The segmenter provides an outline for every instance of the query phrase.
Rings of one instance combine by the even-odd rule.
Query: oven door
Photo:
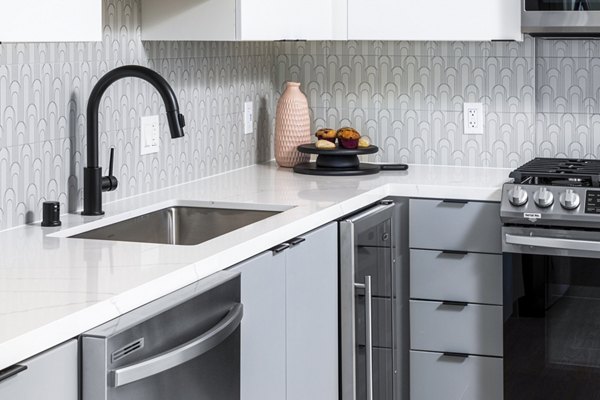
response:
[[[591,35],[595,36],[600,34],[600,0],[522,0],[522,32],[535,35],[564,36],[575,34]]]
[[[533,228],[503,227],[505,321],[504,326],[504,353],[505,398],[510,400],[531,399],[559,400],[600,399],[600,232]]]

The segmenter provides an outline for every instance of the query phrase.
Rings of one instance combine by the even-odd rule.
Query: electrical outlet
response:
[[[484,120],[483,103],[464,103],[464,134],[480,135],[484,135]]]
[[[251,101],[249,102],[245,102],[244,105],[244,133],[247,134],[252,134],[253,132],[254,119],[253,112],[253,102]]]
[[[145,155],[154,153],[158,153],[159,149],[159,115],[154,115],[152,116],[145,116],[141,117],[140,151],[140,155]]]

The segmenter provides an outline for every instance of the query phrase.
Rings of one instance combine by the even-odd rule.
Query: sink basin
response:
[[[272,216],[284,211],[286,209],[270,210],[259,209],[225,208],[177,205],[173,205],[124,220],[66,237],[77,238],[148,243],[183,245],[196,245]]]

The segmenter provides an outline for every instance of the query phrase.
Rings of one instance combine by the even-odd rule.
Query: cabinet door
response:
[[[287,264],[286,288],[287,316],[286,320],[287,332],[287,400],[338,400],[338,370],[338,261],[337,223],[332,223],[301,237],[306,240],[285,251]]]
[[[142,0],[142,40],[211,40],[222,41],[243,40],[247,41],[296,39],[313,40],[347,40],[347,0],[303,0],[302,2],[287,0]]]
[[[238,39],[247,40],[278,40],[285,39],[294,40],[298,39],[305,40],[347,40],[347,0],[238,0],[240,7],[238,17]]]
[[[284,252],[274,256],[270,251],[242,263],[231,270],[241,272],[241,298],[244,309],[244,314],[241,327],[241,400],[281,400],[286,398],[286,331],[285,281],[286,273]]]
[[[236,0],[142,0],[142,40],[197,40],[232,41],[236,39]]]
[[[29,359],[19,364],[28,368],[21,372],[0,382],[0,399],[39,400],[78,400],[78,348],[76,339],[68,342]]]
[[[348,0],[348,34],[350,40],[437,40],[441,41],[496,40],[522,40],[520,21],[521,16],[520,0],[402,0]]]
[[[0,0],[0,42],[69,42],[100,41],[102,37],[102,0],[47,0],[43,1],[35,0]]]

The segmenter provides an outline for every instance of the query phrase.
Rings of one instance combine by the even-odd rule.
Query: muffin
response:
[[[341,147],[348,149],[356,149],[358,146],[358,142],[361,136],[359,132],[353,128],[349,127],[343,127],[337,131],[337,137],[339,141]]]
[[[335,130],[333,129],[327,128],[323,128],[318,130],[315,134],[318,140],[326,140],[330,142],[335,144],[336,139],[337,135]]]

